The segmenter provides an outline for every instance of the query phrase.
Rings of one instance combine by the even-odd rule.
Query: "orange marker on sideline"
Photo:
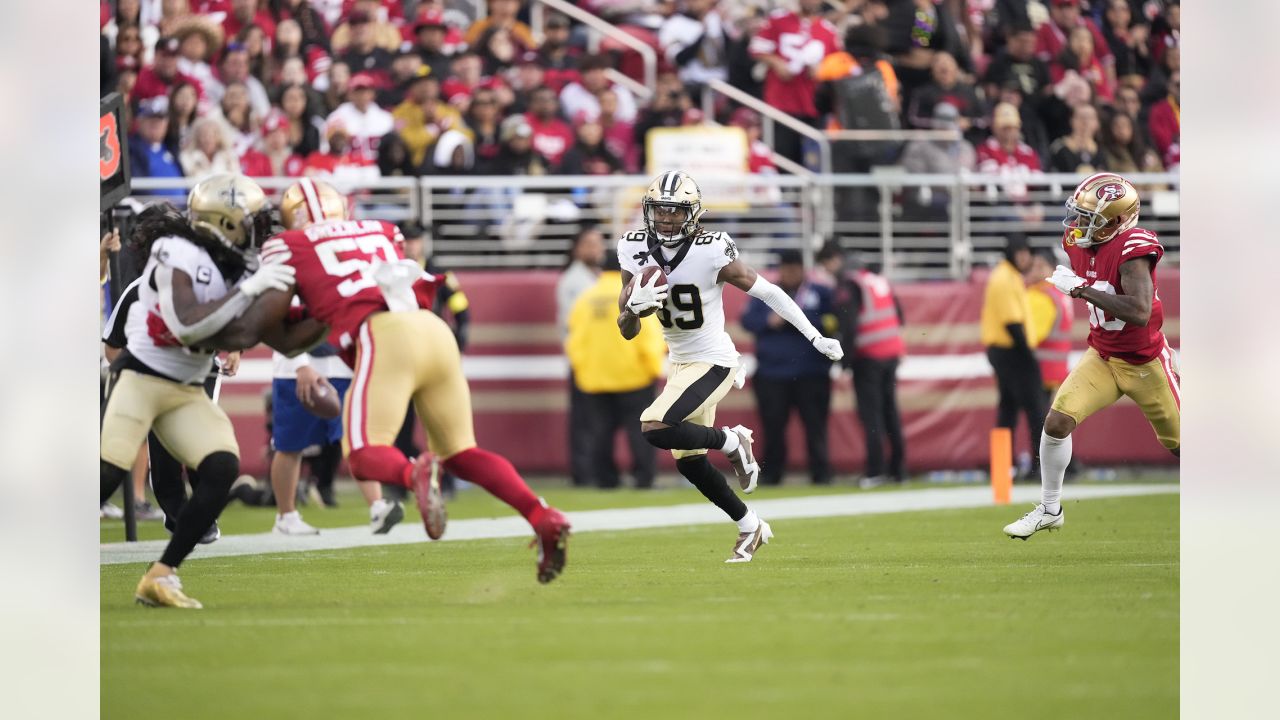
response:
[[[994,503],[1000,505],[1008,505],[1011,501],[1012,479],[1012,435],[1009,428],[994,428],[990,435],[990,469]]]

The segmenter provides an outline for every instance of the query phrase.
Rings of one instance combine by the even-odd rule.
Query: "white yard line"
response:
[[[749,499],[751,507],[769,521],[934,510],[986,507],[991,505],[991,489],[985,486],[862,493],[774,499]],[[198,545],[191,560],[261,554],[341,549],[426,542],[425,533],[416,523],[406,522],[386,535],[372,535],[367,525],[324,530],[316,536],[283,536],[270,533],[226,536],[211,545]],[[707,502],[681,505],[568,512],[574,532],[613,531],[696,525],[729,524],[723,513]],[[531,536],[529,526],[521,517],[513,516],[503,518],[452,520],[442,542]],[[1067,489],[1065,501],[1180,492],[1178,485],[1154,484],[1074,486]],[[159,557],[167,541],[148,541],[133,543],[113,543],[100,545],[100,565],[152,561]],[[1013,489],[1014,504],[1009,507],[1010,520],[1039,499],[1039,487],[1019,485]]]

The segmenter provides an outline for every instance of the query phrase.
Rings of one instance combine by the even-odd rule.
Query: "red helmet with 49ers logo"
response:
[[[1129,181],[1114,173],[1098,173],[1087,178],[1079,184],[1073,194],[1065,203],[1069,213],[1062,223],[1068,229],[1067,242],[1085,248],[1107,242],[1118,234],[1135,226],[1139,218],[1140,201],[1137,189]]]

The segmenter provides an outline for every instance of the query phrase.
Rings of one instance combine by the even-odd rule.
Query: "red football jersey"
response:
[[[361,325],[371,314],[389,309],[381,291],[368,271],[374,261],[390,262],[403,258],[403,236],[397,226],[388,222],[370,220],[321,222],[304,229],[286,231],[273,237],[262,246],[262,262],[286,262],[296,269],[296,291],[310,315],[330,326],[329,342],[340,349],[344,360],[351,366],[354,359],[354,341]],[[414,287],[420,308],[430,309],[436,288],[433,276],[425,273]]]
[[[766,24],[750,42],[749,51],[753,57],[775,54],[786,60],[793,77],[783,81],[771,68],[766,75],[764,85],[764,102],[793,115],[815,118],[818,114],[814,101],[816,83],[811,74],[811,69],[816,67],[826,55],[839,51],[840,43],[834,25],[824,18],[818,17],[806,19],[793,12],[778,9],[769,18]]]
[[[1079,276],[1086,279],[1094,289],[1111,294],[1125,294],[1120,277],[1120,267],[1124,262],[1141,257],[1151,257],[1150,271],[1154,290],[1149,322],[1145,327],[1135,326],[1110,316],[1092,304],[1087,302],[1090,327],[1088,344],[1104,358],[1115,357],[1134,364],[1142,364],[1158,356],[1168,345],[1162,331],[1163,311],[1156,281],[1156,267],[1164,251],[1155,233],[1136,227],[1119,234],[1108,242],[1089,248],[1081,248],[1065,241],[1068,234],[1064,234],[1064,247],[1070,259],[1072,270]]]

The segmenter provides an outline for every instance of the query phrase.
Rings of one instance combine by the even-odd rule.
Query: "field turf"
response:
[[[519,540],[491,540],[198,560],[183,567],[186,588],[206,604],[203,611],[148,610],[131,603],[142,564],[105,566],[101,569],[101,705],[103,718],[623,718],[1171,718],[1178,713],[1178,495],[1067,502],[1067,529],[1024,542],[1006,540],[999,528],[1024,508],[991,508],[775,522],[776,539],[749,565],[724,565],[734,534],[728,525],[576,535],[566,575],[547,587],[535,583],[532,552]],[[453,517],[502,515],[459,502]],[[601,495],[603,506],[640,504],[623,495]]]

